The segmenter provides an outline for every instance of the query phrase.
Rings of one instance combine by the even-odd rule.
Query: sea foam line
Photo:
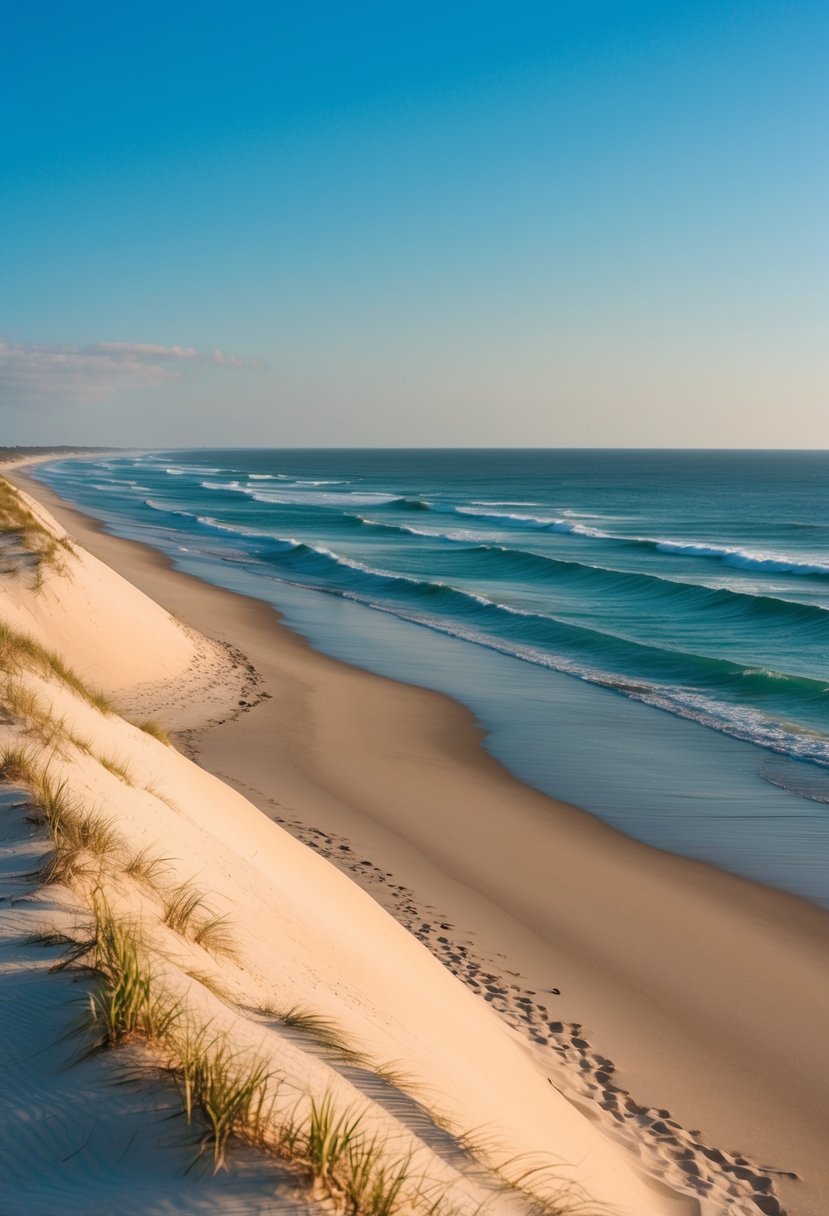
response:
[[[642,536],[628,536],[587,526],[562,517],[480,511],[472,507],[459,506],[452,509],[457,513],[487,520],[497,520],[508,526],[522,526],[573,534],[579,536],[631,545],[646,546],[666,554],[719,560],[725,564],[744,569],[798,575],[829,575],[829,563],[774,552],[756,551],[735,546],[688,540]]]

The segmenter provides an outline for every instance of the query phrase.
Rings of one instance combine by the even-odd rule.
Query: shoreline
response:
[[[554,1020],[585,1027],[586,1040],[617,1063],[617,1084],[647,1105],[668,1107],[683,1127],[702,1128],[706,1140],[804,1176],[803,1183],[784,1190],[792,1212],[820,1214],[829,1191],[829,1171],[822,1146],[829,1091],[822,1030],[829,1020],[829,985],[824,977],[829,948],[829,914],[799,899],[634,842],[586,813],[522,785],[485,751],[471,712],[441,694],[397,683],[323,656],[281,623],[269,604],[221,590],[172,569],[164,555],[136,542],[120,540],[38,483],[30,483],[21,464],[6,468],[94,553],[189,624],[242,650],[263,680],[245,713],[187,736],[202,766],[233,785],[270,816],[325,843],[384,906],[395,903],[387,888],[396,888],[417,915],[428,905],[439,914],[437,945],[457,930],[466,950],[484,948],[490,970],[519,980],[524,993],[541,994]]]

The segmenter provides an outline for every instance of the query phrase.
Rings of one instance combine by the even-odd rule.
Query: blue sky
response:
[[[0,198],[0,442],[671,446],[829,446],[826,364],[829,9],[822,3],[592,3],[235,3],[136,6],[19,4],[6,20],[0,56],[3,126],[3,187]]]

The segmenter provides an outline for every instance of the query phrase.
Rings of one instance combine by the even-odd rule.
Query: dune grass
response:
[[[34,573],[34,589],[38,591],[42,588],[46,570],[50,568],[61,573],[65,568],[61,559],[64,553],[73,551],[71,543],[66,537],[57,537],[40,521],[26,505],[20,493],[6,478],[0,477],[0,535],[6,540],[6,551],[4,555],[4,572],[18,575],[29,569]],[[19,545],[19,550],[9,552],[9,545]]]
[[[320,1046],[329,1049],[340,1058],[355,1063],[362,1062],[363,1057],[348,1042],[344,1032],[333,1020],[300,1005],[295,1005],[285,1012],[273,1014],[276,1018],[289,1028],[298,1030]]]
[[[73,949],[77,946],[77,939],[63,930],[53,925],[43,925],[43,927],[28,935],[26,939],[28,944],[39,945],[46,947],[60,946]]]
[[[232,996],[227,987],[223,984],[218,976],[210,972],[197,969],[186,969],[184,974],[206,989],[226,1004],[236,1007]]]
[[[153,852],[149,846],[134,854],[127,860],[123,871],[131,878],[154,890],[158,890],[162,879],[169,869],[172,859]]]
[[[41,765],[31,747],[8,746],[0,754],[0,779],[19,784],[28,789],[32,800],[30,818],[35,822],[45,824],[49,832],[52,848],[36,873],[40,884],[73,886],[79,881],[99,877],[105,861],[118,862],[121,846],[113,822],[95,811],[84,808],[71,794],[67,780],[53,778],[49,771],[49,764]]]
[[[76,812],[76,805],[71,796],[67,779],[53,779],[50,774],[48,761],[45,765],[39,765],[33,761],[27,783],[32,799],[35,817],[46,823],[51,833],[59,833],[64,820]]]
[[[268,1152],[289,1164],[316,1186],[317,1192],[331,1201],[334,1209],[352,1216],[395,1216],[400,1210],[421,1210],[425,1216],[451,1216],[442,1202],[418,1203],[428,1191],[424,1179],[412,1175],[410,1155],[388,1156],[383,1138],[365,1131],[362,1112],[338,1108],[330,1091],[319,1098],[308,1095],[306,1116],[298,1116],[299,1102],[287,1113],[275,1109],[284,1080],[263,1059],[252,1053],[235,1050],[226,1032],[214,1028],[210,1022],[195,1024],[182,999],[173,996],[154,972],[149,948],[136,921],[116,917],[99,890],[91,898],[93,925],[89,939],[80,941],[48,926],[31,938],[45,945],[70,945],[64,959],[94,971],[97,980],[89,997],[88,1014],[75,1028],[88,1041],[83,1054],[118,1047],[137,1039],[146,1041],[164,1060],[181,1093],[183,1113],[189,1124],[200,1122],[204,1129],[199,1141],[199,1155],[210,1154],[215,1172],[224,1167],[231,1144],[238,1140]]]
[[[173,745],[168,733],[156,720],[147,720],[146,721],[133,723],[138,729],[152,737],[166,746],[172,747]]]
[[[7,712],[24,724],[26,733],[33,735],[45,746],[54,745],[57,740],[65,735],[66,729],[65,721],[56,719],[51,709],[40,695],[26,686],[24,682],[18,678],[11,678],[6,681],[2,691],[2,703]]]
[[[278,1115],[275,1108],[282,1080],[265,1061],[252,1053],[235,1051],[226,1033],[214,1030],[210,1023],[195,1026],[181,1000],[173,998],[154,974],[137,924],[114,917],[102,896],[93,898],[94,933],[90,943],[81,943],[75,956],[96,972],[97,984],[90,996],[86,1033],[93,1032],[89,1051],[120,1046],[139,1036],[161,1051],[180,1090],[184,1114],[189,1124],[198,1116],[206,1128],[199,1142],[199,1154],[211,1154],[214,1171],[223,1168],[231,1142],[240,1140],[273,1153],[302,1171],[338,1209],[352,1216],[392,1216],[412,1198],[411,1156],[388,1159],[381,1137],[363,1131],[363,1115],[350,1109],[338,1110],[330,1091],[320,1098],[310,1097],[307,1118],[299,1119],[295,1112]],[[42,938],[57,945],[57,936],[46,930]]]
[[[361,1121],[359,1116],[349,1112],[337,1112],[330,1092],[326,1092],[321,1100],[311,1099],[310,1117],[304,1149],[315,1177],[331,1189],[339,1187],[338,1177],[344,1164],[356,1146]]]
[[[112,822],[92,811],[84,811],[71,804],[66,804],[59,817],[48,820],[52,842],[52,851],[41,868],[38,876],[43,886],[56,885],[72,886],[78,879],[99,876],[105,860],[116,860],[120,851],[120,843]]]
[[[200,946],[215,958],[226,958],[232,961],[238,961],[238,949],[228,916],[215,914],[196,921],[192,935],[192,941]]]
[[[98,894],[93,901],[95,932],[90,964],[99,977],[96,988],[90,995],[90,1018],[95,1038],[91,1048],[116,1046],[138,1035],[155,1042],[163,1042],[183,1015],[181,1003],[172,997],[156,979],[136,925],[116,918],[103,897]]]
[[[448,1213],[445,1198],[445,1188],[438,1188],[437,1198],[424,1205],[423,1200],[429,1189],[426,1180],[413,1172],[411,1152],[396,1156],[389,1154],[385,1137],[366,1130],[364,1112],[350,1108],[338,1109],[330,1090],[318,1098],[311,1096],[308,1118],[302,1124],[293,1119],[282,1125],[281,1151],[308,1173],[320,1191],[348,1216],[394,1216],[399,1210]]]
[[[144,791],[165,804],[167,807],[178,814],[179,808],[175,801],[166,795],[154,781],[143,786]]]
[[[42,696],[26,686],[20,677],[7,679],[0,695],[0,702],[5,710],[21,723],[26,734],[36,739],[41,746],[66,753],[66,745],[70,744],[83,754],[92,754],[92,740],[79,735],[68,726],[65,716],[58,718]]]
[[[33,749],[17,745],[8,745],[0,753],[0,780],[14,784],[19,784],[30,789],[38,774],[38,767],[36,755]]]
[[[411,1155],[405,1155],[398,1159],[386,1160],[382,1141],[376,1136],[349,1147],[343,1172],[343,1189],[347,1210],[365,1216],[393,1216],[403,1201],[409,1198],[405,1193],[411,1182]]]
[[[103,768],[126,785],[131,787],[135,785],[128,767],[124,761],[114,757],[110,757],[99,754],[96,758]]]
[[[108,715],[116,711],[103,692],[89,687],[81,679],[57,653],[40,644],[30,636],[0,621],[0,668],[9,676],[17,675],[27,669],[36,671],[48,678],[54,678],[103,713]]]
[[[276,1090],[274,1075],[262,1059],[233,1051],[225,1035],[211,1035],[210,1026],[197,1029],[189,1027],[172,1039],[173,1070],[181,1092],[187,1121],[192,1124],[194,1112],[198,1108],[208,1125],[200,1144],[200,1152],[212,1152],[214,1172],[224,1166],[227,1148],[232,1138],[236,1137],[263,1147],[267,1141],[267,1130],[271,1125]]]
[[[162,921],[181,936],[199,945],[215,958],[223,957],[238,962],[238,952],[228,917],[216,913],[207,902],[206,897],[188,880],[169,891],[164,901]]]
[[[199,914],[208,911],[204,895],[189,882],[184,882],[170,891],[164,901],[163,922],[181,936],[188,936],[198,918]]]

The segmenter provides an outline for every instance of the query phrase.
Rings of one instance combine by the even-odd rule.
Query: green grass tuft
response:
[[[139,1034],[153,1041],[165,1041],[182,1015],[182,1006],[159,985],[150,967],[137,930],[133,924],[115,919],[103,898],[94,901],[95,933],[91,962],[99,977],[96,988],[90,995],[90,1014],[94,1036],[93,1049],[116,1046]]]
[[[189,882],[185,882],[169,892],[164,904],[163,921],[175,932],[200,946],[215,957],[225,957],[233,961],[238,961],[238,952],[230,926],[228,917],[217,914],[211,909],[202,893]]]
[[[418,1182],[412,1177],[410,1153],[397,1158],[388,1156],[384,1139],[377,1135],[369,1135],[364,1128],[362,1114],[351,1109],[337,1111],[330,1090],[319,1100],[311,1096],[310,1116],[306,1127],[298,1126],[294,1120],[289,1121],[287,1136],[282,1137],[282,1147],[307,1168],[323,1191],[342,1210],[354,1216],[393,1216],[403,1209],[411,1211],[416,1209],[423,1192],[423,1181]],[[433,1212],[439,1206],[433,1202],[430,1207]]]
[[[235,1135],[248,1142],[261,1145],[265,1143],[275,1094],[272,1084],[273,1075],[263,1060],[233,1052],[225,1037],[210,1038],[208,1028],[198,1030],[189,1029],[174,1042],[174,1064],[188,1122],[192,1122],[194,1111],[198,1109],[207,1122],[207,1130],[201,1140],[201,1151],[211,1151],[215,1172],[224,1166],[228,1145]]]

